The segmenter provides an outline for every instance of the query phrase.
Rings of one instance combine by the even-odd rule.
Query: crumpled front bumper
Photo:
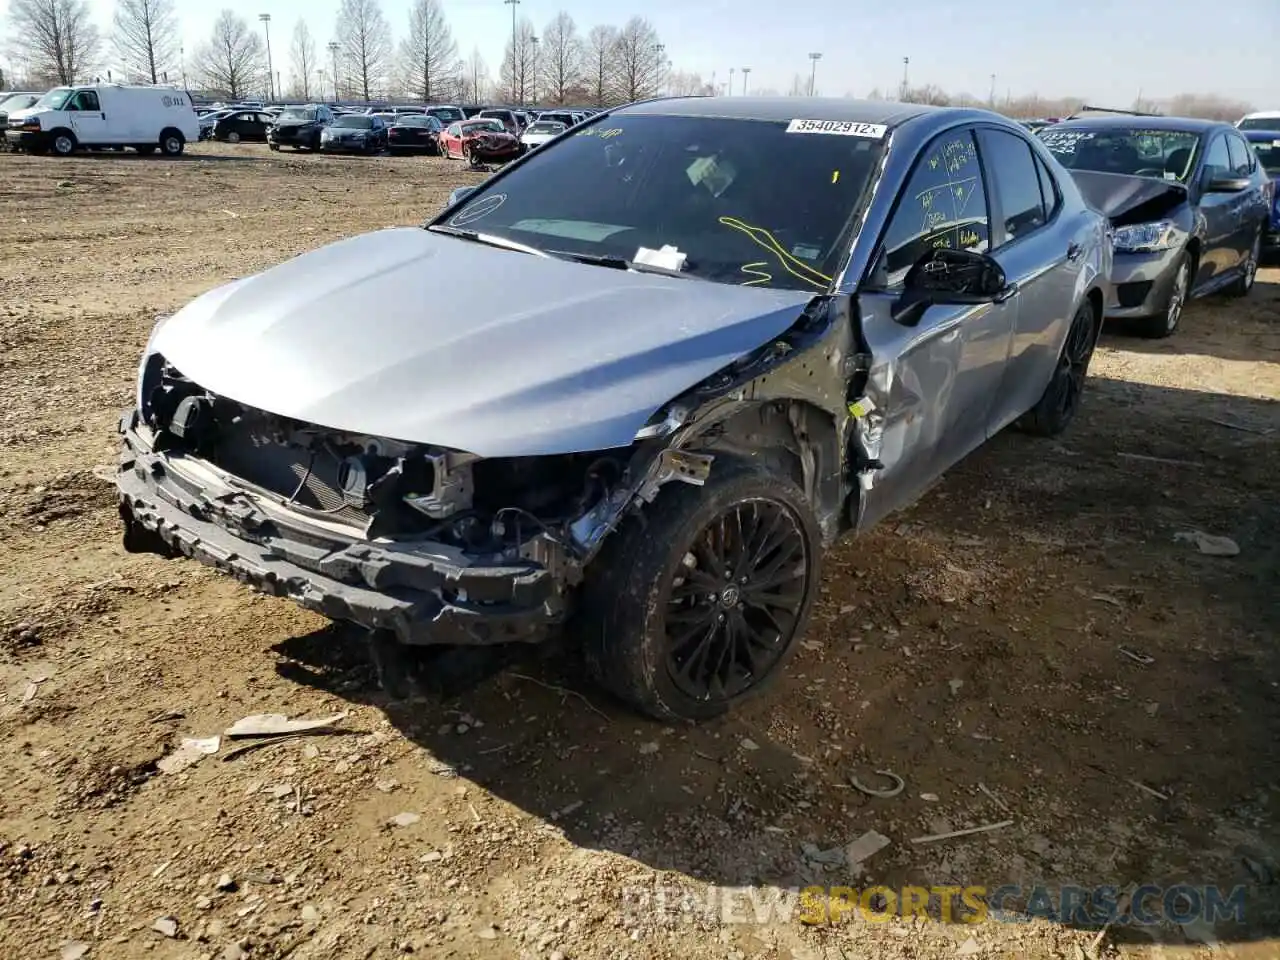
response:
[[[539,563],[523,560],[486,562],[441,542],[367,540],[341,532],[335,524],[311,522],[306,516],[218,478],[216,470],[203,461],[152,450],[148,428],[139,426],[136,411],[130,411],[119,421],[122,442],[116,479],[127,550],[188,556],[230,574],[264,593],[287,597],[332,619],[352,622],[371,630],[389,629],[406,644],[487,644],[545,639],[563,617],[563,600],[552,573]]]

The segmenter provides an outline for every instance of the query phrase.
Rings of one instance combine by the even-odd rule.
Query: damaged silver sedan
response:
[[[949,466],[1015,420],[1033,434],[1057,434],[1076,416],[1105,301],[1112,256],[1103,218],[1086,207],[1071,179],[1024,129],[988,112],[842,100],[659,99],[600,115],[465,192],[424,227],[385,230],[341,241],[209,292],[156,325],[140,365],[136,404],[125,416],[118,483],[126,549],[196,557],[255,586],[404,645],[493,644],[565,636],[613,693],[657,718],[708,719],[778,675],[804,628],[818,589],[822,549],[912,501]]]

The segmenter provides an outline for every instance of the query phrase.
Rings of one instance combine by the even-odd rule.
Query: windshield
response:
[[[446,124],[455,122],[464,119],[464,115],[461,109],[454,107],[436,107],[432,108],[428,108],[427,113],[437,118]]]
[[[528,133],[537,134],[543,133],[548,134],[554,134],[562,132],[566,128],[564,123],[539,121],[532,124],[527,131]]]
[[[298,107],[289,107],[281,111],[278,118],[280,120],[288,120],[308,122],[316,120],[318,111],[314,108]]]
[[[373,128],[373,122],[372,118],[367,116],[346,115],[336,119],[333,124],[334,127],[364,129],[368,130]]]
[[[403,126],[425,127],[429,128],[434,126],[437,121],[433,118],[420,115],[403,115],[396,121],[396,125]]]
[[[1268,117],[1253,117],[1243,119],[1238,123],[1237,128],[1243,130],[1280,130],[1280,114]]]
[[[25,109],[36,103],[39,99],[38,95],[29,94],[17,94],[6,97],[0,97],[0,108],[9,112]]]
[[[1253,148],[1263,168],[1269,177],[1280,177],[1280,132],[1274,139],[1266,140],[1249,139]]]
[[[684,272],[697,278],[730,284],[814,291],[828,290],[851,244],[857,210],[882,152],[882,140],[853,135],[787,134],[788,123],[717,118],[613,115],[559,141],[555,150],[534,153],[490,187],[480,187],[441,225],[493,235],[550,252],[635,261],[641,248],[657,251],[668,245],[685,256]]]
[[[461,130],[464,135],[470,135],[485,132],[505,132],[505,128],[502,123],[496,120],[484,120],[482,121],[473,121],[462,125]]]
[[[56,110],[60,110],[74,92],[71,88],[59,87],[49,91],[41,97],[33,106],[40,108]]]
[[[1064,126],[1048,127],[1037,134],[1062,165],[1068,169],[1143,176],[1186,182],[1192,171],[1194,155],[1199,142],[1199,134],[1194,132],[1151,129],[1104,127]]]

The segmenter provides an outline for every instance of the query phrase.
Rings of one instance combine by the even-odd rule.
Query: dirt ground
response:
[[[0,956],[109,958],[624,957],[632,958],[1083,957],[1098,937],[1097,925],[1048,919],[1031,905],[1031,885],[1246,885],[1242,920],[1110,928],[1099,950],[1138,956],[1280,957],[1280,269],[1266,269],[1247,301],[1213,298],[1191,306],[1176,337],[1156,344],[1108,331],[1093,366],[1084,414],[1059,442],[1002,434],[958,467],[915,508],[830,554],[815,623],[776,691],[725,721],[679,730],[637,719],[581,680],[572,655],[549,649],[489,662],[443,657],[440,697],[418,704],[387,702],[356,637],[285,601],[263,597],[195,563],[124,554],[106,466],[115,460],[114,418],[130,402],[137,361],[154,319],[211,287],[348,234],[419,222],[475,174],[440,159],[341,159],[202,145],[181,161],[102,156],[60,160],[0,155]],[[724,905],[709,888],[760,885],[765,892],[812,885],[1022,886],[1004,905],[1039,919],[1018,923],[908,920],[807,924]],[[180,773],[156,768],[184,737],[210,737],[249,713],[316,717],[344,710],[343,734],[306,737],[229,757],[230,743]],[[872,829],[891,841],[857,872],[830,852]],[[1197,530],[1234,539],[1238,556],[1205,556],[1178,534]],[[880,785],[879,769],[902,776],[906,790],[887,800],[858,792],[849,777]],[[913,837],[1005,821],[987,833],[920,845]]]

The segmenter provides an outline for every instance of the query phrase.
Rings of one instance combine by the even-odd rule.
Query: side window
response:
[[[1228,174],[1231,167],[1230,158],[1225,136],[1220,135],[1213,140],[1206,154],[1204,162],[1204,169],[1213,171],[1210,177],[1220,177]]]
[[[92,91],[79,91],[72,100],[68,109],[79,111],[96,112],[100,110],[98,97],[96,93]]]
[[[932,142],[922,154],[901,192],[883,238],[885,285],[898,286],[910,267],[933,248],[982,251],[989,247],[989,229],[987,203],[972,130],[964,129],[943,134]]]
[[[1042,195],[1041,180],[1030,145],[1019,136],[1000,130],[986,129],[980,132],[984,167],[991,178],[1004,221],[1004,243],[1013,242],[1047,223],[1046,209]]]
[[[1046,219],[1051,220],[1056,214],[1061,202],[1056,183],[1046,164],[1036,155],[1035,162],[1040,183],[1042,198],[1046,215]]]
[[[1243,140],[1238,136],[1229,134],[1226,138],[1227,140],[1231,169],[1234,176],[1245,177],[1250,174],[1250,162],[1249,149]]]
[[[447,131],[448,135],[454,137],[458,137],[460,134],[460,125],[455,123],[450,126]]]

